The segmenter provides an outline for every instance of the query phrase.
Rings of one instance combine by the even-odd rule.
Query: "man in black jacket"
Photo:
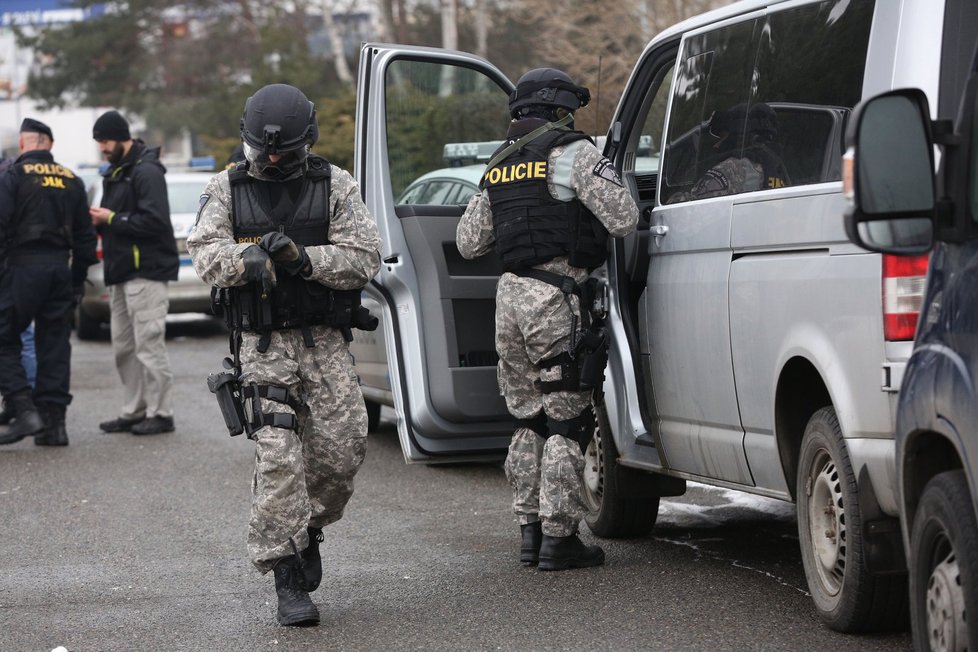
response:
[[[170,216],[164,167],[159,160],[159,148],[149,148],[140,140],[131,138],[128,122],[117,111],[108,111],[99,117],[93,126],[93,136],[110,167],[103,175],[102,207],[90,209],[91,219],[102,239],[104,280],[110,291],[112,341],[117,369],[123,384],[124,400],[119,417],[99,424],[104,432],[131,432],[137,436],[174,431],[174,422],[170,396],[173,378],[165,345],[165,319],[168,309],[167,282],[177,280],[179,259]]]
[[[0,177],[0,393],[12,418],[10,425],[0,433],[0,444],[11,444],[33,434],[36,445],[63,446],[68,444],[65,422],[66,407],[70,402],[70,334],[72,309],[81,294],[88,267],[95,262],[96,236],[89,219],[84,184],[72,171],[55,162],[50,152],[53,142],[52,129],[40,122],[27,117],[21,126],[19,140],[20,156]],[[21,334],[34,321],[38,371],[32,391],[21,358]]]

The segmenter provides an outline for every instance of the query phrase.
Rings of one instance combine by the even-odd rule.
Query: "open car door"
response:
[[[367,44],[362,47],[359,65],[354,168],[367,206],[377,221],[382,241],[382,269],[365,291],[382,306],[381,320],[400,442],[407,462],[455,461],[503,456],[514,426],[497,387],[494,335],[495,286],[502,269],[493,253],[471,262],[462,258],[455,245],[456,225],[508,123],[507,101],[513,85],[498,69],[478,57],[461,52],[409,46]]]

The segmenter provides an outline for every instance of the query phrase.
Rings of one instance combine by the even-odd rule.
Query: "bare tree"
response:
[[[333,62],[338,79],[344,84],[352,85],[353,79],[344,50],[344,44],[342,36],[337,28],[334,18],[335,5],[333,0],[319,0],[319,6],[322,12],[325,30],[330,42],[333,56]]]

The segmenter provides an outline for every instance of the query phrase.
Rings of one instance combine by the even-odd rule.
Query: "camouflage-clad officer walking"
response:
[[[323,572],[318,548],[323,527],[340,519],[353,490],[353,479],[365,456],[367,426],[365,407],[348,349],[349,328],[364,326],[363,309],[359,306],[360,289],[379,271],[379,239],[376,225],[362,201],[357,184],[347,172],[308,152],[318,136],[314,105],[295,87],[277,83],[260,89],[247,101],[242,120],[242,137],[246,161],[213,177],[202,196],[197,224],[186,243],[200,277],[221,290],[240,372],[240,407],[249,437],[257,442],[248,550],[252,562],[263,573],[273,570],[278,598],[278,621],[284,625],[317,624],[320,613],[307,594],[318,587]]]
[[[521,528],[521,562],[548,571],[599,565],[605,560],[601,547],[584,545],[576,534],[586,509],[582,496],[584,452],[595,428],[590,392],[584,389],[580,365],[590,352],[581,345],[589,319],[591,295],[586,290],[589,273],[605,261],[608,235],[621,237],[635,230],[639,209],[608,159],[604,158],[587,136],[570,128],[575,110],[589,102],[589,93],[558,69],[534,69],[522,76],[509,100],[512,119],[506,141],[487,166],[483,192],[471,200],[457,228],[457,246],[464,258],[476,258],[495,248],[504,268],[496,293],[496,346],[499,356],[498,381],[508,409],[518,422],[504,467],[513,490],[513,507]]]

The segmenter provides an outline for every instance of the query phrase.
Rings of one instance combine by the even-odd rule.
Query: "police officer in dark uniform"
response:
[[[96,262],[96,236],[88,214],[87,197],[83,182],[69,169],[55,162],[50,152],[53,142],[52,129],[39,121],[28,118],[23,121],[19,138],[20,156],[0,178],[0,388],[5,403],[13,418],[9,426],[0,433],[0,444],[11,444],[33,434],[36,445],[63,446],[68,444],[65,422],[65,411],[72,398],[69,392],[71,347],[69,342],[72,310],[81,296],[88,267]],[[34,321],[38,370],[32,392],[21,359],[21,334]]]

